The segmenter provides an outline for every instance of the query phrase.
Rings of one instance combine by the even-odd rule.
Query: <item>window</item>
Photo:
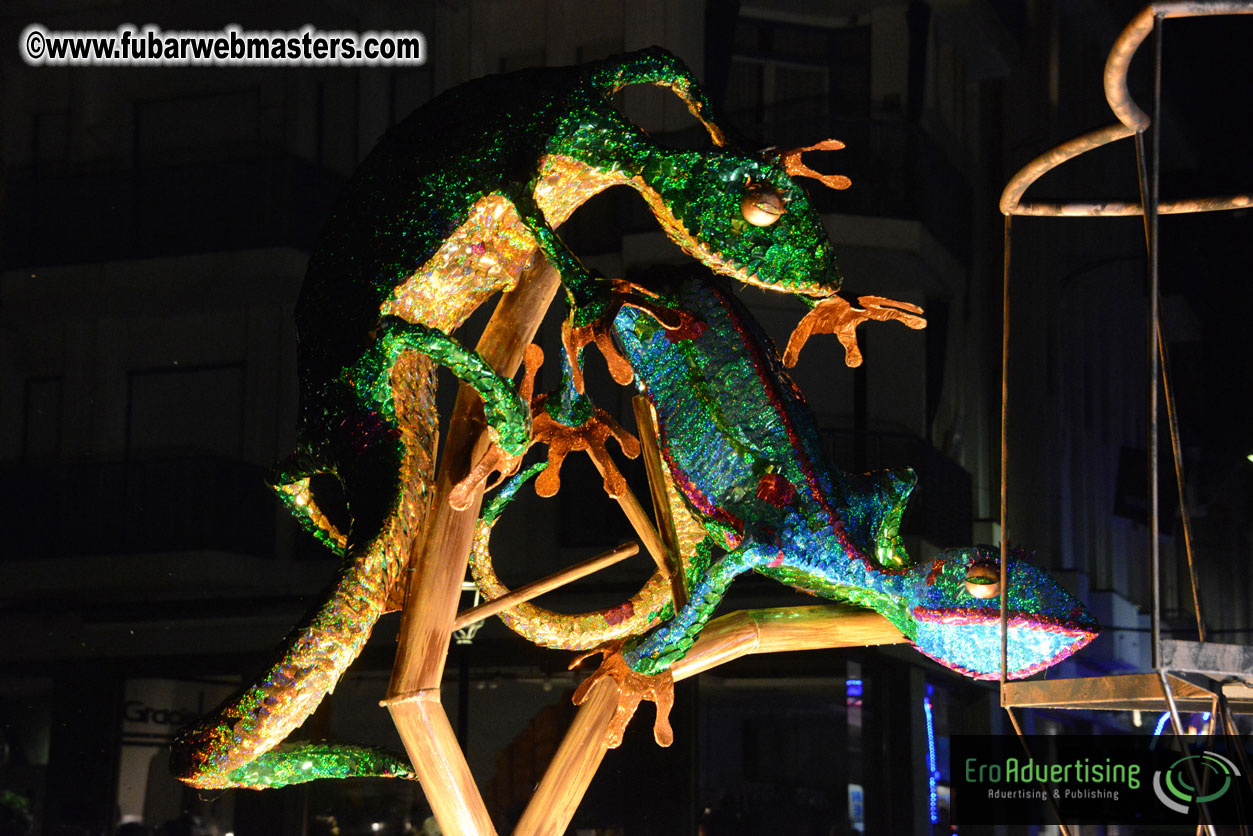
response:
[[[724,111],[742,128],[771,142],[785,145],[813,137],[815,129],[824,130],[835,120],[868,117],[870,96],[870,30],[867,25],[834,29],[800,26],[743,17],[737,25]]]

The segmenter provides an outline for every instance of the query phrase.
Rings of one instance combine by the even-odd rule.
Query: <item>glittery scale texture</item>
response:
[[[500,617],[506,625],[532,643],[549,648],[571,650],[590,650],[608,642],[624,639],[645,631],[662,620],[673,615],[669,583],[663,575],[655,573],[636,594],[622,604],[580,614],[559,613],[532,603],[522,603],[503,612]],[[493,498],[482,513],[476,533],[470,564],[472,575],[481,593],[490,601],[509,593],[494,571],[488,547],[493,527],[520,487],[547,467],[547,463],[538,463],[509,480]]]
[[[296,313],[301,410],[296,453],[276,467],[270,479],[282,501],[305,527],[345,560],[336,587],[288,643],[261,681],[245,689],[201,726],[183,731],[175,743],[174,770],[181,779],[199,786],[231,786],[246,765],[286,760],[279,756],[260,760],[312,711],[358,653],[392,594],[424,522],[431,490],[438,417],[434,406],[435,366],[445,366],[481,393],[495,441],[508,453],[527,445],[530,415],[512,387],[452,336],[472,312],[492,295],[512,288],[539,251],[558,271],[572,305],[571,322],[578,327],[607,322],[622,300],[618,286],[589,274],[554,231],[587,198],[613,185],[638,189],[674,242],[701,261],[736,278],[820,298],[832,294],[840,280],[820,219],[778,161],[730,147],[697,83],[681,62],[662,50],[650,49],[579,67],[531,70],[473,81],[441,95],[390,130],[353,175],[311,257]],[[715,148],[702,153],[661,147],[612,107],[610,95],[635,83],[669,88],[707,128]],[[740,207],[747,189],[777,189],[785,213],[769,229],[746,225]],[[334,501],[322,492],[334,484]]]
[[[692,514],[731,530],[728,553],[715,561],[692,586],[688,607],[647,635],[628,643],[622,654],[632,670],[650,674],[662,672],[687,652],[736,576],[751,569],[811,593],[876,610],[898,627],[923,653],[953,669],[977,678],[999,677],[999,599],[976,599],[966,591],[966,574],[973,563],[987,563],[989,556],[972,547],[946,552],[930,563],[912,566],[900,543],[899,523],[915,477],[908,471],[851,475],[826,465],[809,411],[785,372],[774,346],[737,302],[705,280],[678,283],[671,296],[673,305],[698,317],[706,326],[682,336],[660,329],[653,320],[629,308],[618,314],[615,331],[645,393],[657,412],[664,459]],[[1086,609],[1040,570],[1014,559],[1009,566],[1009,676],[1023,677],[1064,659],[1096,636],[1096,624]]]
[[[270,476],[279,497],[307,529],[344,559],[336,584],[261,678],[174,741],[174,775],[197,787],[272,786],[320,776],[404,773],[390,756],[333,748],[278,749],[280,742],[312,712],[360,652],[376,619],[386,610],[424,524],[431,497],[438,419],[434,401],[436,367],[446,367],[480,394],[494,439],[506,453],[520,452],[532,439],[531,413],[514,388],[453,335],[490,296],[511,289],[539,252],[558,272],[572,309],[563,334],[569,354],[590,338],[605,352],[613,317],[650,398],[658,409],[672,503],[680,496],[688,512],[677,514],[696,615],[684,611],[646,637],[627,657],[640,669],[662,667],[702,624],[734,575],[749,568],[864,603],[906,601],[914,570],[881,568],[906,564],[896,528],[913,480],[909,474],[850,477],[822,467],[814,431],[776,357],[747,316],[724,314],[729,302],[705,288],[672,299],[680,309],[692,306],[711,326],[660,333],[658,318],[669,312],[641,289],[593,275],[569,250],[555,230],[581,203],[605,188],[622,184],[638,191],[671,241],[708,268],[733,279],[817,299],[828,314],[841,280],[820,217],[780,160],[730,146],[692,74],[674,56],[655,48],[578,67],[530,70],[473,81],[442,94],[389,131],[353,175],[312,255],[296,311],[301,401],[297,448]],[[667,87],[703,122],[715,147],[705,151],[665,149],[624,118],[609,101],[613,93],[634,83]],[[978,672],[977,660],[953,643],[952,602],[938,602],[939,616],[889,615],[928,652]],[[561,646],[616,624],[636,633],[669,614],[651,590],[625,610],[596,614],[593,623],[558,626],[551,640]],[[713,562],[714,545],[732,553]]]

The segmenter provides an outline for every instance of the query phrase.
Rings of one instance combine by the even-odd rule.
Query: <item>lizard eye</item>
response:
[[[753,225],[762,227],[772,225],[786,211],[783,200],[778,191],[771,186],[750,186],[746,191],[741,203],[741,211],[745,219]]]
[[[966,591],[973,597],[984,599],[998,597],[1000,590],[1000,579],[997,567],[986,564],[972,564],[967,571],[965,582]]]

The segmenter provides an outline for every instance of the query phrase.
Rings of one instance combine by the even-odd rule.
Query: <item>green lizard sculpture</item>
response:
[[[315,709],[363,647],[417,538],[421,537],[430,494],[438,419],[434,398],[436,365],[446,367],[480,393],[501,460],[522,453],[530,442],[530,408],[515,388],[452,335],[489,296],[511,289],[538,251],[558,270],[572,309],[563,334],[569,358],[594,341],[619,382],[630,381],[630,369],[609,338],[614,315],[624,304],[646,312],[668,328],[681,320],[639,287],[595,277],[566,247],[556,230],[578,206],[603,189],[623,184],[639,192],[671,241],[717,273],[821,301],[811,313],[848,331],[852,320],[898,318],[899,312],[877,305],[859,311],[835,295],[841,280],[820,217],[788,172],[812,175],[794,152],[769,157],[732,147],[692,74],[672,55],[654,48],[579,67],[530,70],[473,81],[442,94],[389,131],[353,175],[312,255],[296,312],[301,400],[297,450],[271,477],[279,496],[305,526],[344,559],[331,594],[290,637],[280,657],[263,676],[174,741],[172,768],[178,778],[198,787],[267,786],[347,774],[409,774],[404,760],[353,750],[278,745]],[[609,97],[634,84],[660,85],[673,91],[705,126],[715,147],[704,151],[665,149],[620,114]],[[575,363],[575,388],[583,386]]]

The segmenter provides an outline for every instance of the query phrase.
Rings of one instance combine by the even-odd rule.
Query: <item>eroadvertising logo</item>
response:
[[[1235,764],[1227,758],[1214,752],[1205,752],[1204,754],[1181,757],[1167,769],[1155,771],[1153,779],[1153,787],[1159,801],[1168,808],[1185,815],[1191,813],[1193,805],[1217,801],[1225,796],[1241,773]],[[1211,791],[1206,791],[1205,782],[1206,778],[1212,778]],[[1199,789],[1191,781],[1199,781],[1202,785]]]
[[[1092,736],[1029,736],[1023,740],[1012,736],[954,736],[950,742],[950,765],[954,824],[1052,824],[1059,814],[1067,824],[1162,824],[1195,823],[1202,804],[1214,824],[1240,824],[1253,822],[1253,791],[1236,762],[1242,760],[1238,740],[1224,737],[1185,736],[1186,754],[1179,752],[1176,738],[1126,735]]]

